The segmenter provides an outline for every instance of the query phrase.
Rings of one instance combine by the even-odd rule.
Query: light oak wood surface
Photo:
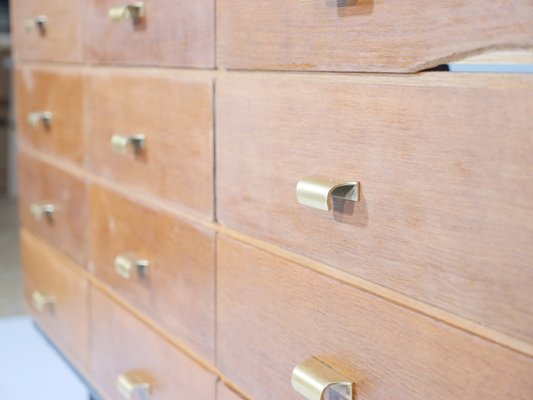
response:
[[[378,298],[364,291],[355,289],[334,279],[319,275],[299,265],[219,234],[217,241],[218,281],[217,352],[218,366],[225,375],[256,399],[302,399],[291,388],[291,371],[296,365],[314,355],[356,383],[359,399],[394,399],[398,400],[433,399],[529,399],[533,389],[533,360],[529,358]]]
[[[533,3],[529,0],[519,0],[487,3],[481,0],[447,0],[435,2],[404,0],[396,1],[372,0],[274,0],[263,2],[254,2],[243,0],[225,0],[217,3],[217,62],[221,67],[239,69],[403,72],[417,71],[491,49],[505,49],[521,47],[533,47]]]
[[[243,400],[243,398],[238,395],[232,390],[226,386],[223,382],[219,382],[217,385],[217,400]]]
[[[19,64],[15,72],[16,95],[17,103],[16,111],[18,136],[20,140],[41,151],[82,164],[85,156],[85,141],[82,121],[83,109],[83,83],[82,68],[65,68],[54,66],[35,66]],[[50,124],[40,123],[36,126],[32,126],[28,119],[28,114],[43,111],[52,112],[52,120]]]
[[[118,69],[98,68],[91,71],[87,78],[87,106],[85,114],[85,125],[88,133],[89,149],[89,168],[102,176],[121,184],[152,193],[175,202],[192,211],[207,218],[212,218],[214,198],[213,193],[213,121],[212,98],[213,88],[211,79],[202,77],[194,78],[187,74],[183,78],[179,72],[168,70]],[[145,149],[137,155],[130,149],[124,155],[112,150],[110,142],[113,134],[130,135],[140,133],[146,136]]]
[[[217,83],[217,218],[222,225],[310,257],[377,284],[530,342],[533,338],[532,298],[529,294],[533,283],[531,264],[533,236],[533,167],[533,77],[526,75],[456,75],[434,73],[415,77],[356,77],[228,74]],[[323,175],[342,181],[359,180],[362,188],[361,202],[353,204],[334,202],[334,211],[325,212],[299,204],[296,198],[296,183],[310,175]]]
[[[44,242],[24,229],[20,231],[21,244],[21,255],[24,279],[24,290],[28,308],[39,324],[52,333],[62,347],[66,349],[83,367],[87,367],[88,357],[89,324],[88,315],[88,282],[80,272],[81,268],[53,247]],[[32,295],[34,291],[38,291],[45,295],[54,297],[55,301],[52,307],[46,307],[40,311],[32,306]]]
[[[90,253],[89,270],[93,271],[96,277],[111,287],[133,305],[210,362],[214,362],[215,281],[214,232],[207,229],[189,224],[162,210],[143,206],[114,192],[105,189],[97,185],[90,185]],[[135,257],[150,261],[149,271],[147,275],[138,274],[134,269],[129,280],[118,274],[114,268],[115,257],[131,252]]]
[[[129,20],[114,22],[109,19],[108,12],[111,8],[124,5],[113,0],[88,0],[86,4],[84,17],[86,53],[87,60],[93,63],[169,66],[200,68],[210,68],[214,66],[214,0],[144,0],[145,8],[145,17],[136,24]]]
[[[82,14],[82,0],[24,0],[11,2],[11,32],[13,40],[14,56],[16,60],[24,60],[64,62],[83,62],[83,48],[82,35],[83,26],[81,22]],[[27,20],[38,16],[46,16],[48,20],[43,34],[37,29],[27,31],[26,26]]]
[[[152,385],[152,393],[150,399],[157,400],[169,400],[194,398],[200,400],[215,400],[216,377],[195,363],[140,321],[126,311],[99,290],[93,287],[91,291],[91,373],[95,381],[99,383],[110,399],[122,399],[116,388],[116,380],[118,375],[129,371],[134,371]]]
[[[19,202],[19,213],[22,226],[43,239],[70,257],[78,264],[82,266],[86,265],[88,209],[87,200],[87,193],[85,180],[70,174],[66,171],[33,158],[22,151],[18,152]],[[43,215],[40,220],[36,220],[30,210],[32,204],[42,204],[42,203],[55,205],[56,209],[50,219]]]

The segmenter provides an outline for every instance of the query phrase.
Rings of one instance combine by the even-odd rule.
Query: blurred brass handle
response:
[[[134,372],[128,372],[118,376],[116,383],[117,389],[124,399],[131,400],[148,400],[151,396],[151,384],[144,380]]]
[[[38,16],[31,18],[27,19],[25,22],[26,31],[30,32],[36,30],[37,30],[41,33],[45,33],[46,27],[48,23],[48,17],[45,15],[38,15]]]
[[[145,16],[145,6],[143,2],[135,2],[122,6],[114,7],[108,10],[108,16],[111,21],[118,22],[128,19],[134,20],[132,21],[136,22]]]
[[[127,151],[128,147],[132,147],[135,153],[138,153],[145,149],[145,145],[146,139],[144,134],[136,134],[132,135],[113,135],[111,138],[111,145],[114,151],[120,153],[124,153]]]
[[[309,400],[353,400],[355,397],[355,387],[354,383],[326,364],[315,357],[311,357],[293,369],[291,382],[294,390]]]
[[[51,219],[54,213],[57,209],[57,208],[54,204],[46,203],[33,203],[30,207],[30,212],[32,215],[35,221],[41,221],[44,215],[46,218]]]
[[[305,205],[325,211],[329,211],[332,206],[332,198],[338,198],[346,201],[359,202],[360,198],[360,183],[356,181],[345,182],[318,176],[312,176],[300,180],[297,184],[297,199],[299,203]]]
[[[53,115],[52,112],[48,111],[39,111],[35,112],[29,112],[27,118],[28,122],[32,128],[36,128],[42,123],[46,128],[50,127]]]
[[[41,312],[47,307],[52,307],[55,303],[55,297],[47,295],[45,295],[39,291],[34,291],[32,294],[32,303],[35,309]]]
[[[114,261],[114,267],[116,272],[121,276],[126,279],[130,279],[133,270],[136,269],[139,275],[144,276],[148,275],[150,263],[148,260],[142,259],[137,258],[133,253],[127,253],[117,256]]]

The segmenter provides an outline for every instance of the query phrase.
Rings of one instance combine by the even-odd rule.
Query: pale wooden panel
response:
[[[92,330],[91,343],[92,347],[91,364],[93,378],[112,399],[122,399],[116,388],[116,379],[118,375],[128,371],[135,371],[147,379],[152,386],[151,400],[169,400],[193,398],[200,400],[215,400],[216,377],[192,361],[168,342],[93,286],[91,293],[91,312]]]
[[[155,194],[184,206],[201,215],[212,218],[213,210],[213,147],[212,83],[210,78],[191,78],[169,70],[111,69],[92,69],[88,77],[87,92],[86,126],[89,137],[89,168],[102,176],[140,190]],[[115,152],[109,143],[113,134],[131,135],[137,133],[146,134],[146,149],[136,157],[133,152],[122,154]]]
[[[22,226],[41,237],[66,254],[80,265],[86,266],[87,234],[87,214],[88,214],[86,185],[84,180],[70,174],[66,171],[35,159],[23,152],[18,152],[19,194],[19,211]],[[51,219],[44,217],[39,221],[33,218],[30,208],[33,203],[51,203],[57,207]]]
[[[15,55],[16,60],[38,60],[72,62],[79,62],[83,60],[82,25],[81,21],[82,13],[82,0],[29,0],[17,1],[11,1],[11,30]],[[38,30],[26,31],[26,20],[44,14],[48,19],[45,34],[40,34]]]
[[[66,349],[83,367],[87,367],[88,357],[88,282],[79,272],[80,268],[57,250],[38,239],[27,231],[21,230],[21,252],[24,280],[24,290],[29,309],[36,321],[57,338],[59,347]],[[32,294],[36,290],[44,294],[55,297],[55,303],[52,309],[46,309],[39,311],[32,306]]]
[[[291,388],[291,371],[299,363],[311,356],[318,357],[357,383],[358,399],[372,400],[377,399],[413,400],[530,399],[533,388],[533,363],[532,359],[381,299],[370,294],[253,247],[223,236],[218,236],[217,247],[218,282],[217,353],[218,366],[224,374],[253,397],[259,399],[302,399]]]
[[[146,18],[135,26],[131,21],[113,22],[108,17],[108,9],[124,4],[111,0],[88,0],[86,5],[84,21],[86,25],[86,56],[89,61],[97,63],[105,63],[208,68],[214,66],[214,0],[145,0]]]
[[[177,338],[206,359],[214,362],[215,279],[214,233],[205,228],[191,225],[161,210],[143,206],[115,193],[94,185],[90,188],[90,268],[98,278],[109,285],[129,302],[158,323]],[[143,277],[133,272],[129,281],[118,275],[114,269],[114,257],[126,253],[134,253],[138,258],[150,260],[149,275]]]
[[[217,86],[217,215],[221,224],[320,261],[362,278],[485,325],[529,341],[533,340],[532,288],[533,224],[533,76],[509,75],[455,75],[434,73],[411,77],[325,77],[229,74]],[[298,180],[311,175],[323,175],[342,180],[360,180],[362,187],[362,201],[354,205],[336,203],[334,212],[324,212],[298,204],[295,189]]]
[[[217,400],[243,400],[243,398],[238,395],[233,391],[226,386],[223,382],[219,382],[217,385]]]
[[[17,108],[17,130],[21,141],[37,149],[72,161],[80,164],[84,161],[85,147],[85,141],[82,123],[83,101],[83,79],[81,69],[60,67],[39,67],[24,65],[19,65],[15,73]],[[53,113],[52,121],[49,126],[42,124],[33,128],[28,121],[28,113],[48,111]]]
[[[533,3],[529,0],[520,0],[500,2],[488,2],[481,0],[448,0],[432,2],[421,0],[405,0],[395,1],[373,0],[274,0],[261,2],[242,0],[225,0],[217,3],[217,43],[218,62],[222,67],[245,69],[406,72],[416,71],[488,49],[533,46]]]

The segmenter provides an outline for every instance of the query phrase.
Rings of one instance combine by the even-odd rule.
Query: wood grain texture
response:
[[[73,259],[77,264],[85,266],[87,253],[87,220],[88,214],[86,185],[85,181],[70,174],[66,171],[60,169],[26,155],[22,150],[18,152],[19,197],[19,210],[21,223],[23,227],[41,237]],[[39,221],[33,218],[30,208],[33,203],[51,203],[57,207],[51,219],[44,217]]]
[[[85,140],[82,122],[83,104],[83,78],[81,69],[50,66],[46,67],[20,65],[16,68],[15,77],[17,105],[16,112],[17,129],[20,140],[24,143],[39,150],[67,159],[79,164],[83,164],[85,153]],[[50,125],[40,124],[35,128],[28,122],[28,113],[47,111],[54,113]]]
[[[92,334],[91,339],[92,351],[91,356],[92,368],[91,373],[94,379],[104,390],[110,399],[121,399],[115,384],[118,375],[128,371],[135,371],[148,381],[152,386],[151,400],[169,400],[193,398],[200,400],[215,400],[215,386],[216,377],[196,364],[157,334],[118,305],[97,289],[93,287],[91,291],[91,306]]]
[[[223,382],[218,382],[217,387],[217,400],[243,400],[243,398],[238,395],[224,384]]]
[[[214,233],[205,228],[191,225],[161,210],[143,206],[131,200],[92,184],[90,191],[90,269],[100,279],[111,287],[133,305],[207,360],[214,362],[215,279]],[[134,253],[138,258],[150,260],[149,276],[141,276],[134,273],[128,281],[116,273],[113,266],[115,257],[127,253]]]
[[[81,268],[55,249],[23,229],[20,234],[21,240],[21,253],[24,281],[24,290],[29,310],[40,325],[53,334],[59,346],[66,349],[82,366],[87,367],[88,357],[89,330],[88,323],[88,283],[80,273]],[[32,294],[35,290],[47,295],[56,297],[53,309],[47,309],[40,311],[31,306],[32,302]]]
[[[183,206],[199,215],[209,218],[213,217],[213,138],[212,83],[211,78],[183,76],[178,72],[166,70],[116,69],[93,69],[88,75],[87,92],[86,128],[89,138],[89,166],[91,170],[104,177],[133,188],[155,194]],[[116,153],[109,144],[113,134],[129,135],[142,132],[146,137],[146,148],[138,157],[132,152],[125,154]]]
[[[405,0],[397,1],[375,0],[273,0],[266,2],[254,2],[243,0],[225,0],[217,3],[217,62],[221,67],[242,69],[349,71],[403,72],[417,71],[487,49],[525,47],[533,47],[533,3],[529,0],[511,0],[490,3],[480,0],[449,0],[434,2]]]
[[[218,281],[217,354],[218,366],[225,375],[256,399],[301,399],[291,388],[291,371],[297,364],[315,355],[357,383],[358,399],[434,400],[463,399],[529,399],[533,389],[533,363],[532,359],[410,311],[330,278],[315,273],[303,267],[219,234],[217,241]]]
[[[83,58],[82,27],[81,19],[82,15],[82,0],[24,0],[24,1],[11,1],[11,31],[13,39],[14,56],[16,60],[33,60],[63,62],[82,62]],[[38,30],[26,31],[26,20],[45,14],[49,20],[43,35]]]
[[[229,74],[219,81],[217,90],[217,217],[221,224],[304,255],[476,322],[531,342],[533,338],[533,300],[529,294],[533,283],[531,266],[533,235],[533,135],[533,77],[516,75],[451,75],[434,73],[415,77],[331,77]],[[324,212],[298,204],[295,189],[297,181],[309,175],[324,175],[340,180],[359,180],[362,185],[362,199],[352,207],[336,201],[333,212]]]
[[[112,22],[108,17],[108,10],[121,4],[113,0],[89,0],[86,5],[84,22],[86,26],[86,54],[88,61],[95,63],[145,65],[203,68],[210,68],[214,66],[214,0],[144,0],[146,15],[143,21],[136,25],[130,20],[119,22]]]

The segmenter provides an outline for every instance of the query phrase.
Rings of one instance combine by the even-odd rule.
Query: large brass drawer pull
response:
[[[45,128],[49,129],[52,121],[53,113],[49,111],[38,111],[36,112],[32,112],[28,113],[27,118],[29,125],[33,128],[37,128],[42,123]]]
[[[140,377],[137,373],[133,372],[128,372],[118,376],[116,383],[117,389],[124,399],[129,400],[146,400],[150,399],[151,395],[151,385]]]
[[[295,367],[292,373],[292,385],[295,391],[302,395],[309,400],[353,400],[355,397],[355,384],[335,370],[315,357],[312,357]]]
[[[45,15],[39,15],[37,16],[26,20],[25,25],[26,31],[30,32],[36,30],[38,30],[40,34],[44,34],[46,31],[46,27],[48,23],[48,17]]]
[[[117,256],[114,261],[114,267],[116,272],[121,276],[126,279],[130,279],[133,271],[137,269],[137,273],[141,276],[145,276],[148,275],[150,263],[149,261],[144,259],[140,259],[131,253],[128,253]]]
[[[128,147],[132,147],[136,154],[144,151],[146,139],[144,134],[135,134],[133,135],[113,135],[111,138],[111,145],[114,151],[120,153],[124,153],[127,151]]]
[[[48,203],[33,203],[30,207],[30,212],[33,217],[35,221],[41,221],[45,216],[49,220],[51,220],[53,215],[57,208],[54,204]]]
[[[299,203],[305,205],[325,211],[329,211],[332,206],[332,198],[337,198],[345,201],[358,202],[360,199],[360,183],[356,181],[342,182],[328,178],[317,176],[313,176],[302,179],[298,182],[296,187],[297,195],[297,199]]]
[[[114,7],[108,10],[108,15],[109,19],[113,21],[118,22],[128,19],[132,19],[134,23],[145,17],[145,6],[143,2],[135,2],[122,6]]]
[[[55,301],[55,297],[47,295],[44,294],[39,291],[34,291],[32,294],[32,304],[35,309],[40,312],[44,311],[45,308],[48,307],[52,308],[55,304],[56,300]]]

